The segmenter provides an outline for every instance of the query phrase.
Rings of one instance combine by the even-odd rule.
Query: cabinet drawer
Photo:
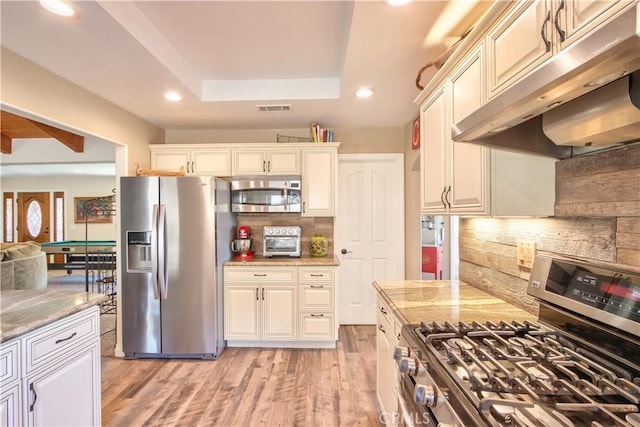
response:
[[[301,283],[329,283],[333,284],[335,281],[335,268],[302,267],[300,267],[299,270]]]
[[[20,356],[19,352],[20,348],[18,339],[3,343],[0,347],[0,382],[5,385],[20,378],[19,371],[19,361]]]
[[[377,317],[379,318],[383,318],[388,325],[393,325],[394,319],[393,313],[391,311],[387,305],[382,299],[383,298],[378,297],[377,310]]]
[[[98,306],[91,308],[67,317],[42,328],[38,329],[36,333],[27,336],[24,340],[24,347],[26,363],[25,368],[26,374],[66,354],[71,350],[81,345],[99,337],[99,325]]]
[[[259,266],[254,267],[225,267],[224,272],[225,284],[236,283],[246,283],[259,284],[268,283],[291,284],[295,284],[297,280],[297,273],[296,268],[269,267]]]
[[[331,313],[307,313],[301,315],[300,336],[300,341],[310,341],[335,340],[335,316]]]
[[[308,285],[301,285],[300,290],[301,290],[300,305],[301,310],[334,310],[334,286],[330,285],[317,284],[317,285],[310,284]]]

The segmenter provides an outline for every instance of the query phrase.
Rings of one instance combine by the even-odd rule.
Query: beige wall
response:
[[[399,127],[381,127],[379,128],[342,128],[334,129],[335,135],[334,141],[341,143],[339,154],[370,153],[402,153],[405,149],[405,142],[404,129]],[[166,130],[166,143],[178,144],[183,143],[237,143],[258,142],[273,143],[278,141],[278,135],[305,138],[309,137],[309,129],[269,129],[247,130],[238,129],[216,130]]]
[[[420,181],[420,150],[412,150],[411,144],[413,129],[413,120],[404,127],[405,179],[405,279],[410,280],[417,280],[421,279],[421,271],[422,267],[421,262],[421,232]]]
[[[560,161],[556,166],[556,197],[555,216],[548,218],[520,218],[516,219],[484,218],[461,218],[460,231],[460,279],[486,290],[534,313],[538,310],[537,303],[525,293],[530,269],[516,266],[516,245],[519,240],[535,242],[539,254],[575,257],[589,261],[605,262],[624,269],[640,270],[640,143],[625,147]]]
[[[9,50],[2,46],[0,76],[2,108],[15,113],[89,137],[93,137],[114,143],[128,146],[128,174],[135,174],[135,166],[138,162],[143,167],[149,168],[148,143],[164,143],[164,130],[153,125],[89,92],[74,84],[55,75]]]

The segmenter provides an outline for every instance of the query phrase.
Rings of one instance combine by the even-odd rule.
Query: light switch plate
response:
[[[535,242],[519,241],[517,243],[517,265],[523,267],[528,268],[532,268],[533,262],[536,252],[536,246]]]

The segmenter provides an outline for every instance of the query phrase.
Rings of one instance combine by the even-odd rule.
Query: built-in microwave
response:
[[[300,213],[302,208],[301,189],[301,180],[300,176],[246,176],[233,178],[231,184],[231,200],[232,212],[251,213]]]

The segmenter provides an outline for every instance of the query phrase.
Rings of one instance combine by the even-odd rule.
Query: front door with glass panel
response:
[[[18,241],[22,242],[26,241],[49,242],[50,240],[49,232],[50,228],[50,206],[49,208],[50,193],[46,192],[24,192],[18,194],[17,198],[18,218],[18,231],[17,233]]]

